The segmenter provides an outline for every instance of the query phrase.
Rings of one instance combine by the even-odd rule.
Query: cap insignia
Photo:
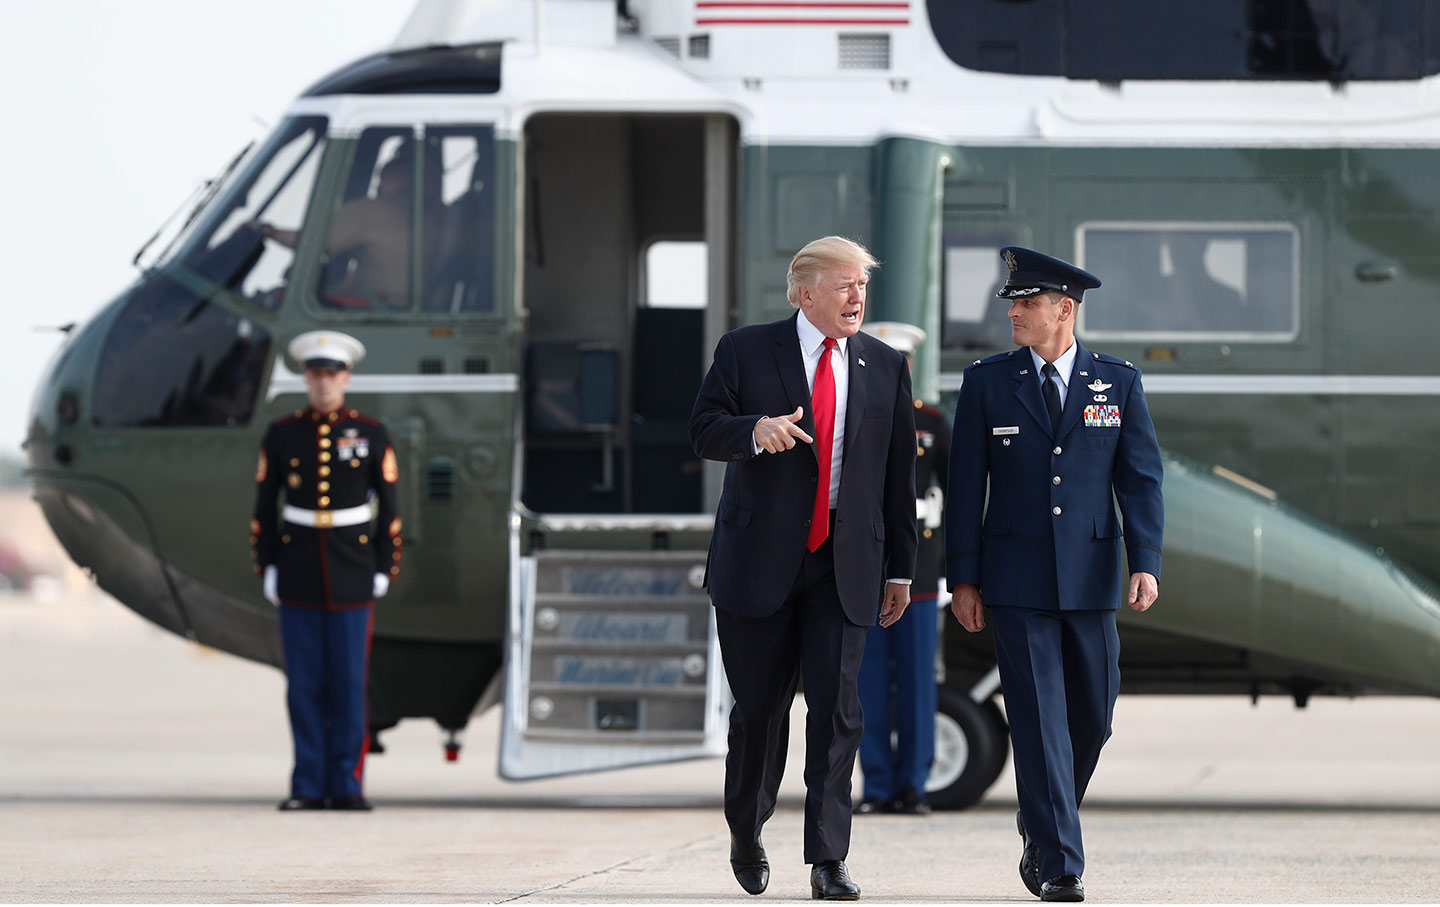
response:
[[[1005,262],[1008,268],[1011,272],[1018,270],[1018,266],[1016,258],[1013,251],[1006,250],[1003,256]]]

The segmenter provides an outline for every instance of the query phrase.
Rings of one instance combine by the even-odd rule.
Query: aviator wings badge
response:
[[[1094,393],[1099,393],[1109,389],[1113,385],[1103,382],[1098,378],[1087,387]]]

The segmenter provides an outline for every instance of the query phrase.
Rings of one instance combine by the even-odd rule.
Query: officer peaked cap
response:
[[[295,337],[288,346],[288,354],[306,369],[348,370],[364,358],[366,351],[364,345],[355,338],[343,333],[332,331],[310,331]]]
[[[1026,248],[1010,246],[1002,249],[1000,254],[1009,271],[1006,283],[995,295],[1001,298],[1023,298],[1049,292],[1060,292],[1080,302],[1085,290],[1101,287],[1101,281],[1092,274],[1065,261]]]

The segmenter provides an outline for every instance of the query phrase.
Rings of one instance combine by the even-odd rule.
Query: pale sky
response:
[[[52,327],[87,320],[134,280],[133,254],[205,179],[219,171],[239,149],[277,122],[286,105],[317,79],[350,61],[388,46],[412,9],[409,0],[72,0],[63,2],[7,2],[0,37],[0,80],[5,138],[0,144],[0,181],[5,225],[0,230],[0,387],[0,455],[19,458],[34,388],[62,337]]]

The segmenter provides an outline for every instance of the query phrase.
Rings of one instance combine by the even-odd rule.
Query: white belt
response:
[[[282,514],[285,521],[299,525],[318,528],[344,527],[368,523],[372,518],[372,510],[369,504],[340,509],[319,511],[302,508],[286,504],[283,508]]]

